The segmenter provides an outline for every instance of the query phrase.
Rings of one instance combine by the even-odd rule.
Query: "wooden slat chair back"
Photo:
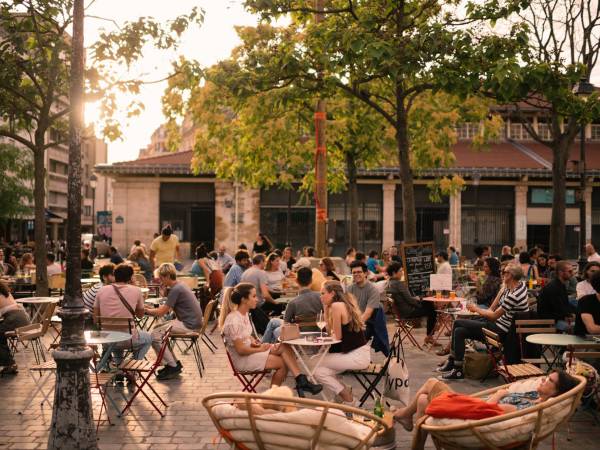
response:
[[[113,317],[99,316],[96,320],[100,330],[109,331],[117,331],[132,334],[135,327],[135,323],[133,318],[121,317]]]
[[[317,315],[299,315],[294,317],[294,322],[299,325],[301,331],[305,331],[307,329],[311,329],[313,330],[318,329],[317,324]]]
[[[260,382],[266,375],[272,371],[272,369],[265,369],[261,371],[238,371],[235,366],[229,352],[226,339],[224,335],[222,335],[225,350],[228,360],[230,366],[233,372],[234,376],[238,379],[242,386],[242,391],[247,392],[256,393],[256,388]]]
[[[209,302],[204,309],[203,316],[203,323],[199,333],[203,343],[208,347],[210,351],[214,354],[218,347],[216,345],[210,338],[207,333],[209,322],[215,310],[218,305],[218,300],[214,299]]]
[[[546,361],[542,358],[524,358],[525,353],[526,336],[530,334],[542,334],[540,333],[554,334],[558,332],[555,326],[555,321],[552,319],[517,319],[515,322],[515,328],[519,341],[521,356],[522,361],[534,364],[541,364]]]
[[[57,290],[61,291],[65,289],[66,279],[66,277],[64,273],[59,273],[61,274],[54,274],[48,277],[48,283],[49,289],[53,290]]]
[[[498,334],[483,327],[482,331],[484,335],[487,351],[493,366],[493,370],[501,376],[505,381],[510,382],[526,378],[543,375],[544,373],[540,368],[530,363],[514,364],[510,365],[506,364],[503,349],[503,345]]]

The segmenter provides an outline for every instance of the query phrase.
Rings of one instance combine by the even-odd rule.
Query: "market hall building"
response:
[[[212,247],[224,242],[231,252],[241,243],[251,246],[258,232],[264,232],[278,248],[289,243],[295,250],[314,243],[315,215],[313,197],[293,190],[271,189],[248,189],[237,183],[222,181],[209,174],[194,175],[190,168],[193,151],[180,151],[118,163],[96,165],[96,172],[113,179],[113,201],[112,222],[113,244],[125,252],[137,238],[148,244],[164,224],[170,223],[182,243],[182,253],[187,256],[201,241]],[[552,193],[551,150],[531,140],[521,124],[507,121],[503,140],[478,151],[472,149],[469,140],[477,132],[477,124],[465,124],[458,129],[459,142],[454,146],[455,162],[453,167],[421,171],[415,179],[415,191],[418,241],[434,241],[438,249],[452,245],[470,258],[476,245],[491,245],[497,255],[502,245],[516,245],[524,248],[539,244],[547,249],[551,217]],[[382,167],[377,169],[361,171],[358,183],[359,201],[359,250],[378,250],[402,242],[402,213],[401,186],[398,167]],[[586,190],[587,241],[600,242],[600,124],[590,124],[586,131]],[[578,172],[579,140],[572,145],[567,174],[566,246],[568,259],[577,257],[579,212],[577,198],[580,176]],[[347,193],[328,195],[328,241],[333,255],[342,255],[348,245],[350,208]],[[435,177],[459,174],[466,180],[465,190],[436,203],[430,201],[428,183]],[[543,131],[542,124],[535,124]]]

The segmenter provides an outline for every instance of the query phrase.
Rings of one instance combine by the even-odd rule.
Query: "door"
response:
[[[204,243],[208,250],[213,250],[214,244],[214,229],[215,223],[214,208],[208,207],[194,207],[190,209],[190,228],[191,257],[195,259],[195,249],[200,243]]]

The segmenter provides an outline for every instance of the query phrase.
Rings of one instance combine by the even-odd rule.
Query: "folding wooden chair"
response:
[[[235,377],[239,380],[243,387],[242,392],[247,392],[256,393],[256,388],[260,382],[266,375],[272,371],[271,369],[267,369],[260,371],[238,371],[235,366],[229,352],[224,338],[223,337],[225,350],[231,368]]]
[[[350,370],[343,373],[353,376],[357,380],[364,390],[364,392],[360,398],[359,403],[359,408],[362,407],[369,397],[373,398],[374,400],[382,395],[378,388],[380,381],[385,378],[391,359],[396,356],[396,352],[400,351],[401,342],[400,339],[400,329],[398,328],[394,335],[390,346],[391,350],[388,356],[382,364],[370,363],[367,368],[359,370]]]
[[[38,393],[42,394],[41,406],[45,401],[50,406],[49,398],[53,391],[53,386],[46,390],[45,387],[50,379],[56,372],[56,364],[54,360],[47,361],[41,338],[44,334],[42,323],[33,324],[18,328],[15,331],[18,341],[24,344],[29,342],[35,359],[35,364],[31,365],[27,364],[28,372],[35,385],[35,389],[30,393],[24,407],[18,412],[21,414],[28,409]],[[37,371],[37,376],[33,374]]]
[[[161,341],[161,347],[154,363],[151,363],[145,360],[129,360],[122,363],[119,367],[128,378],[134,380],[135,390],[122,411],[120,412],[119,417],[123,416],[131,406],[136,397],[141,393],[151,404],[161,417],[165,415],[150,397],[144,389],[146,385],[165,408],[168,406],[152,386],[149,380],[156,372],[161,365],[166,349],[169,344],[169,340],[171,332],[171,327],[167,327]]]
[[[400,341],[403,342],[407,340],[420,350],[423,350],[412,333],[414,326],[413,319],[403,319],[398,309],[391,298],[388,297],[387,299],[391,307],[394,314],[395,320],[399,333]]]
[[[98,414],[96,431],[97,433],[100,424],[103,411],[106,413],[106,421],[112,426],[106,401],[107,397],[117,412],[119,411],[118,407],[110,396],[107,391],[108,386],[113,380],[116,374],[115,372],[100,372],[90,371],[89,375],[90,377],[90,390],[97,390],[101,398],[101,406]]]
[[[203,324],[199,332],[201,338],[203,343],[208,347],[210,351],[214,354],[218,348],[214,342],[210,338],[207,333],[208,325],[213,313],[218,305],[217,299],[209,301],[204,310],[203,317]]]
[[[317,321],[317,315],[299,315],[294,318],[294,322],[299,325],[300,331],[312,331],[319,330],[316,323]]]
[[[133,330],[135,329],[136,323],[135,319],[126,317],[112,317],[100,316],[96,318],[96,323],[100,330],[109,331],[115,331],[127,333],[133,336]],[[116,351],[123,351],[123,359],[133,352],[133,341],[129,340],[130,344],[128,348],[120,343],[117,347],[113,349],[113,353]],[[101,360],[99,369],[102,369],[109,361],[112,357],[112,355],[104,355]]]
[[[482,331],[484,335],[486,348],[492,364],[492,369],[491,373],[496,373],[502,377],[506,382],[510,383],[520,379],[541,376],[545,374],[540,368],[530,363],[515,364],[507,365],[504,357],[503,346],[498,334],[483,327]]]
[[[515,321],[515,329],[519,339],[520,351],[522,361],[536,365],[538,365],[546,363],[546,359],[542,358],[524,358],[525,353],[525,339],[528,334],[537,334],[541,333],[554,334],[558,331],[555,326],[555,321],[552,319],[519,319]],[[546,350],[542,346],[542,353]]]
[[[171,332],[171,342],[175,344],[174,346],[180,350],[182,354],[186,354],[190,349],[192,349],[194,357],[200,377],[204,376],[203,375],[203,371],[205,368],[202,355],[199,344],[199,340],[201,336],[200,332],[193,331],[189,331],[185,332]],[[182,350],[178,342],[181,341],[184,343],[187,343],[187,347]]]
[[[48,284],[50,292],[53,293],[53,291],[58,291],[57,295],[62,297],[66,282],[66,277],[65,273],[57,273],[59,274],[50,275],[48,278]]]
[[[144,287],[148,287],[147,281],[145,277],[141,274],[139,273],[135,273],[132,277],[132,283],[136,286],[141,288]]]

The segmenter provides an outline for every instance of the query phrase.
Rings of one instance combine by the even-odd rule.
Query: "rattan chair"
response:
[[[287,449],[367,449],[372,446],[378,434],[387,431],[390,427],[384,420],[366,411],[356,408],[323,401],[293,397],[282,397],[245,393],[224,392],[210,395],[204,398],[202,402],[219,433],[233,447],[240,449],[258,449],[262,450]],[[257,405],[266,408],[276,403],[279,409],[287,409],[288,413],[267,409],[268,414],[257,414]]]
[[[580,403],[581,397],[586,384],[586,379],[578,375],[579,384],[575,388],[559,396],[551,398],[534,406],[506,414],[485,419],[475,420],[434,419],[429,416],[421,417],[416,426],[431,436],[436,448],[450,450],[477,449],[494,449],[525,448],[536,449],[540,442],[555,432],[561,424],[567,422]],[[473,394],[476,397],[487,397],[500,389],[506,389],[511,385],[504,385]]]

